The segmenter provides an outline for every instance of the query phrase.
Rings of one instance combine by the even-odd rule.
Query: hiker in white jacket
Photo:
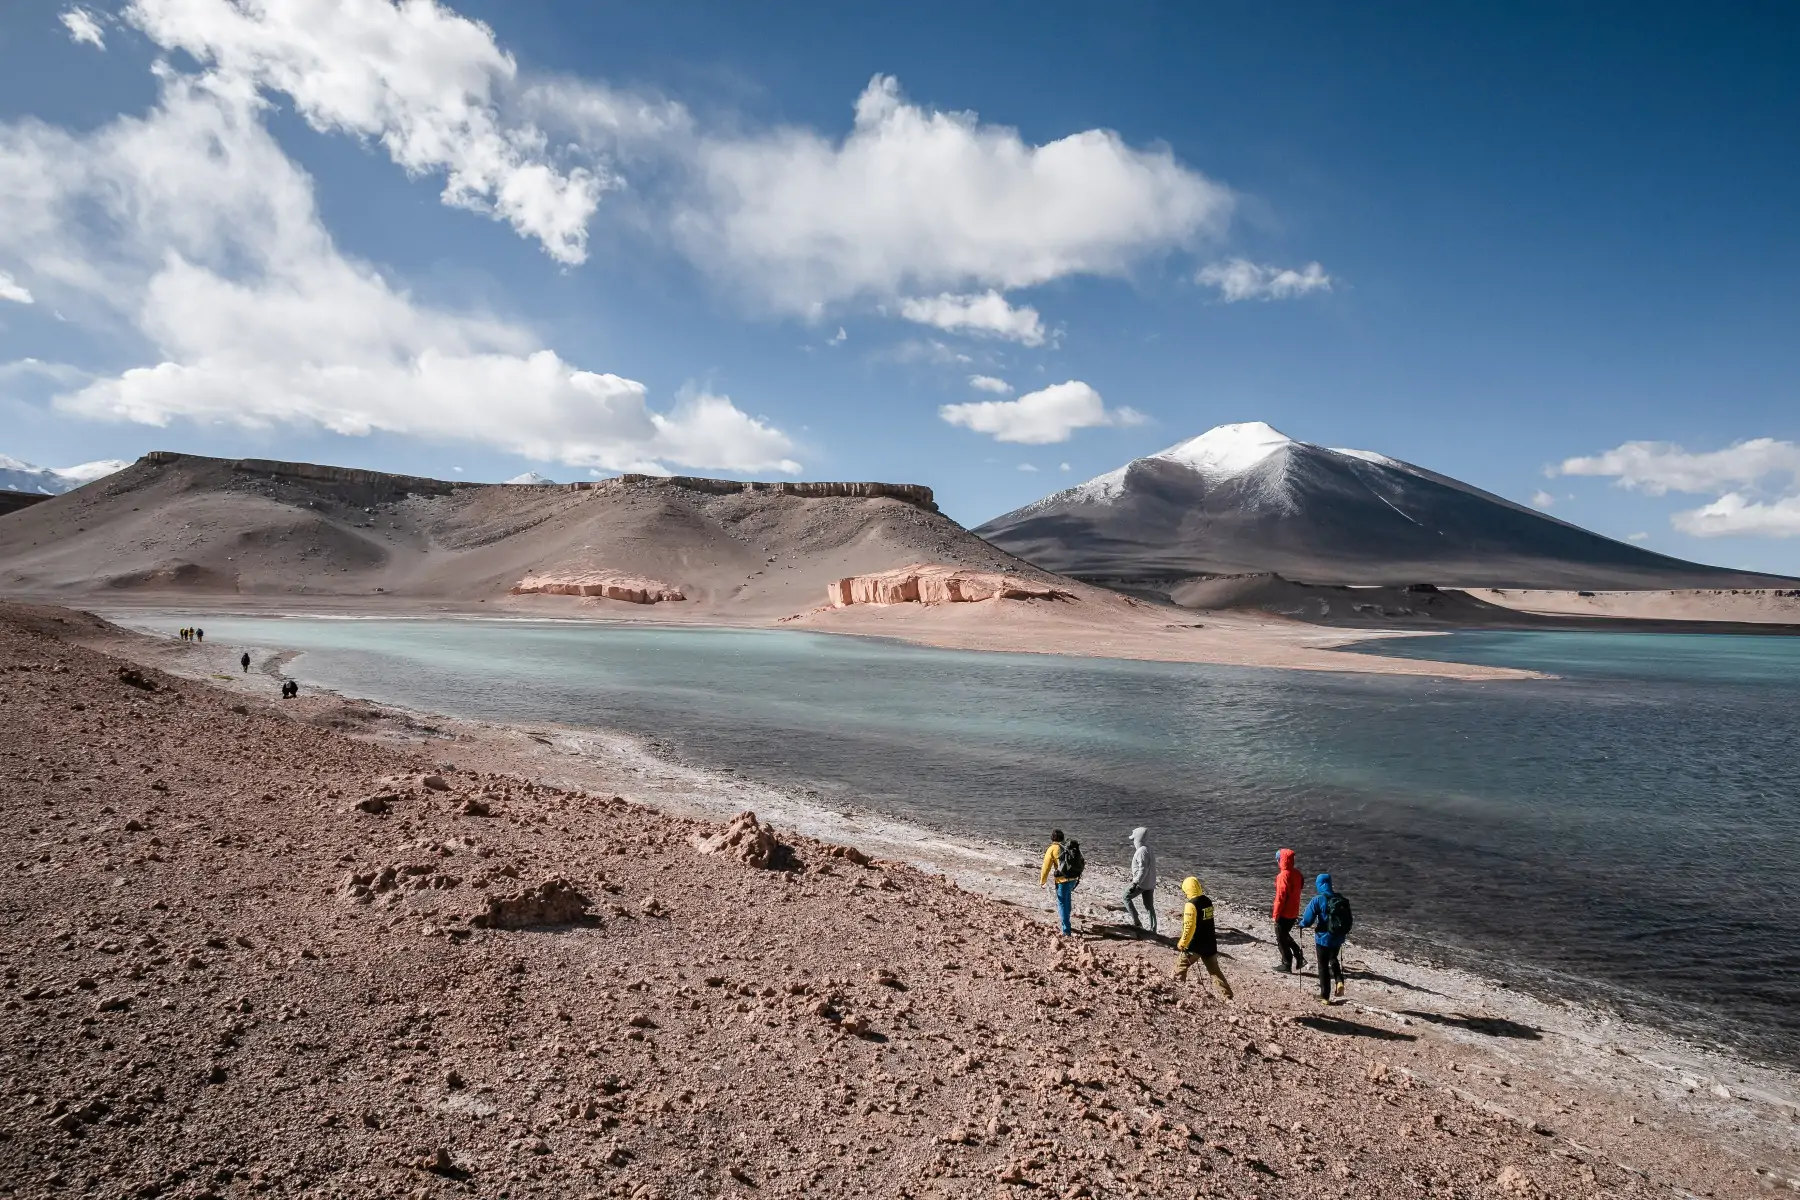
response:
[[[1147,828],[1138,826],[1131,831],[1130,839],[1135,848],[1131,865],[1130,883],[1124,897],[1125,905],[1135,928],[1143,929],[1134,901],[1138,899],[1143,901],[1150,932],[1156,935],[1158,924],[1154,903],[1154,892],[1156,881],[1156,858],[1154,850],[1147,844]]]

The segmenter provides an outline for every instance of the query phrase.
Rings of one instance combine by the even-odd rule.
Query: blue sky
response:
[[[725,3],[391,5],[385,0],[140,0],[127,6],[23,1],[0,16],[0,452],[54,467],[159,448],[317,460],[436,475],[500,480],[531,468],[563,480],[635,467],[738,476],[924,481],[968,525],[1224,422],[1263,419],[1297,438],[1399,456],[1669,554],[1800,573],[1800,154],[1800,15],[1781,5],[1258,6],[1017,4],[785,5],[774,16]]]

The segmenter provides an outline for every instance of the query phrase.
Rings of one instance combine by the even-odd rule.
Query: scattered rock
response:
[[[427,774],[420,781],[424,788],[435,791],[450,791],[450,785],[441,774]]]
[[[746,810],[735,817],[720,831],[712,836],[701,839],[698,845],[702,854],[726,853],[750,867],[762,869],[779,869],[791,859],[791,851],[777,841],[772,829],[758,822],[754,812]]]
[[[491,808],[485,800],[477,797],[470,797],[464,801],[460,810],[463,815],[479,817],[488,817],[492,815]]]
[[[135,668],[121,666],[117,672],[117,677],[121,683],[143,690],[153,692],[157,690],[157,684]]]
[[[398,797],[389,795],[377,795],[368,797],[358,802],[355,807],[360,811],[368,814],[379,815],[387,813],[391,802],[398,799]]]
[[[570,924],[582,920],[591,907],[591,901],[570,882],[562,877],[553,877],[533,887],[511,896],[488,898],[487,911],[472,918],[470,924],[480,927],[499,929],[518,929],[536,926]]]

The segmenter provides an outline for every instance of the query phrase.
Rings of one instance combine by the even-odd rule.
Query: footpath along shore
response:
[[[619,734],[455,723],[325,695],[278,703],[270,678],[225,669],[229,648],[152,641],[67,611],[0,606],[0,811],[9,878],[0,945],[0,1194],[25,1196],[434,1195],[1349,1196],[1730,1196],[1787,1193],[1798,1164],[1793,1080],[1510,995],[1499,1009],[1474,981],[1353,954],[1350,1005],[1322,1010],[1303,979],[1267,974],[1271,948],[1225,932],[1237,1004],[1168,982],[1169,949],[1125,938],[1056,939],[1007,852],[931,841],[874,817],[806,813],[803,802],[678,766]],[[782,830],[783,852],[744,825],[717,851],[723,815],[748,803]],[[989,896],[957,885],[1009,878]]]

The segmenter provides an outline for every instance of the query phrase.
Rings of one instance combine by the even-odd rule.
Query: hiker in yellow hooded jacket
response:
[[[1052,831],[1050,843],[1045,852],[1040,873],[1040,888],[1053,882],[1061,935],[1072,936],[1072,898],[1082,873],[1082,863],[1078,843],[1071,839],[1065,844],[1065,836],[1062,830],[1056,828]]]
[[[1182,932],[1177,943],[1178,952],[1174,976],[1176,980],[1185,982],[1188,970],[1197,959],[1202,963],[1227,1000],[1232,999],[1233,991],[1218,962],[1213,901],[1206,895],[1202,882],[1190,875],[1181,883],[1185,901]]]

